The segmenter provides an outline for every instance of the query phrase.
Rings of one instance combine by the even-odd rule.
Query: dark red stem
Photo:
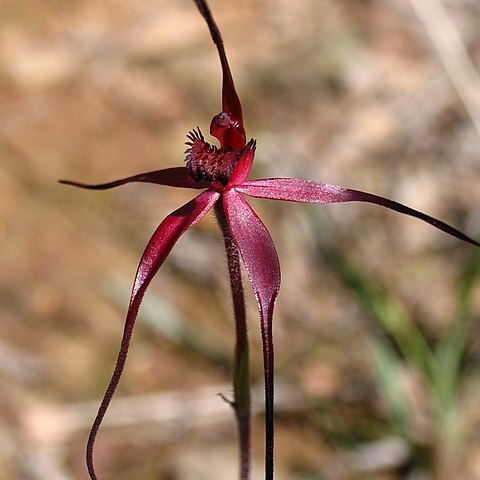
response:
[[[227,224],[221,201],[215,204],[215,214],[224,238],[234,311],[236,334],[236,341],[233,374],[234,400],[232,404],[237,420],[239,436],[240,456],[240,480],[248,480],[250,476],[250,468],[251,446],[250,438],[251,424],[251,408],[249,374],[249,358],[248,337],[244,296],[241,272],[240,256]]]

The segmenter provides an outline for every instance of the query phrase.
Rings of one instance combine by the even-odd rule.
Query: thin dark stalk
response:
[[[272,327],[273,306],[270,312],[262,312],[262,323],[261,327],[264,364],[265,394],[265,480],[272,480],[274,477],[274,355]]]
[[[224,238],[234,311],[236,334],[236,340],[233,370],[233,378],[234,400],[231,404],[235,412],[238,427],[240,452],[240,480],[249,480],[250,474],[251,444],[250,440],[251,422],[251,407],[249,373],[249,360],[248,337],[244,296],[241,272],[240,255],[234,242],[223,211],[222,202],[218,201],[215,205],[215,214]]]

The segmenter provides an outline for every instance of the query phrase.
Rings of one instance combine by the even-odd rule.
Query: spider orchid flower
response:
[[[258,304],[263,348],[265,386],[265,479],[273,479],[274,360],[272,330],[274,306],[280,287],[280,267],[276,250],[268,230],[247,202],[244,196],[303,203],[369,202],[420,219],[456,238],[479,247],[479,243],[458,230],[439,220],[389,199],[365,192],[305,179],[286,178],[248,179],[255,153],[256,140],[246,140],[241,104],[234,86],[221,35],[205,0],[194,0],[209,29],[220,58],[223,77],[222,96],[222,112],[212,118],[210,132],[220,143],[219,147],[208,144],[198,127],[187,135],[186,165],[153,171],[106,183],[94,185],[65,180],[61,183],[94,190],[103,190],[135,182],[151,183],[167,186],[203,190],[190,201],[166,217],[160,224],[149,241],[141,258],[135,277],[116,366],[92,427],[87,446],[87,465],[91,479],[97,479],[93,463],[93,449],[96,435],[119,382],[126,360],[132,333],[142,299],[149,284],[182,234],[200,220],[213,208],[221,228],[225,240],[237,331],[237,339],[234,378],[234,399],[231,403],[236,412],[240,427],[241,463],[241,479],[249,478],[249,416],[248,361],[244,301],[241,280],[240,257],[244,264]]]

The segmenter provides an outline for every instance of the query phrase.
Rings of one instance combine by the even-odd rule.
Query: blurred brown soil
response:
[[[83,451],[90,423],[113,368],[133,274],[145,243],[163,217],[192,197],[191,192],[136,184],[106,192],[81,191],[57,184],[59,177],[95,183],[183,163],[185,134],[198,125],[206,134],[211,117],[220,111],[220,73],[216,54],[202,20],[190,0],[125,1],[2,0],[0,7],[0,446],[0,479],[86,479]],[[210,2],[224,36],[231,65],[244,108],[248,135],[259,140],[253,177],[292,176],[312,178],[382,194],[438,217],[475,236],[480,230],[480,137],[409,2],[401,0],[234,0]],[[308,206],[251,201],[275,239],[284,277],[275,317],[278,394],[277,479],[407,479],[403,457],[394,457],[393,465],[364,471],[351,459],[360,446],[395,436],[375,387],[367,338],[379,329],[316,250],[310,223],[321,225],[321,244],[334,246],[390,294],[401,300],[430,340],[438,338],[455,316],[455,283],[472,250],[420,222],[366,205]],[[126,405],[110,415],[98,439],[97,462],[100,479],[236,479],[234,419],[216,392],[228,395],[234,330],[221,240],[213,218],[208,217],[180,240],[148,292],[117,399]],[[471,372],[470,386],[461,392],[462,418],[469,428],[460,479],[480,479],[478,364]],[[480,66],[480,6],[476,0],[443,1],[473,62]],[[248,293],[253,381],[261,389],[255,405],[261,410],[262,363],[256,306]],[[263,425],[258,413],[254,427],[255,478],[262,478]],[[468,340],[475,359],[480,332],[477,325]],[[480,320],[480,295],[478,291],[472,318]]]

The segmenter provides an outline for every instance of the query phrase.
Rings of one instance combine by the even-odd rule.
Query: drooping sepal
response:
[[[274,305],[280,286],[280,269],[278,257],[274,244],[268,231],[262,222],[245,200],[235,189],[231,189],[223,195],[224,210],[230,230],[244,262],[260,311],[265,383],[265,435],[266,441],[265,478],[269,480],[273,479],[274,437],[274,365],[273,334],[272,330]]]
[[[202,218],[212,207],[219,197],[217,192],[207,190],[165,218],[154,233],[147,245],[139,264],[133,286],[120,347],[115,368],[90,432],[87,445],[86,456],[88,471],[92,480],[96,480],[96,476],[93,457],[95,440],[100,426],[117,387],[125,365],[135,322],[145,292],[152,279],[167,257],[174,245],[183,233]]]

